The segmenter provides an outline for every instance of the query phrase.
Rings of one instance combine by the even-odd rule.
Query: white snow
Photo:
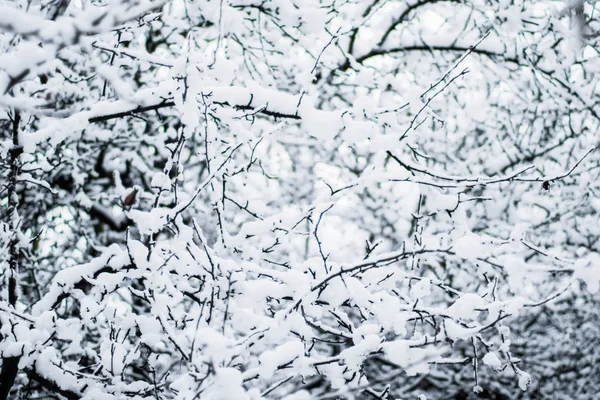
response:
[[[500,360],[497,355],[493,352],[488,352],[483,358],[482,360],[484,364],[496,370],[499,370],[502,366],[502,364]]]

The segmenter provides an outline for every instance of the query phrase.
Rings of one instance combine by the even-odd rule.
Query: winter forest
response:
[[[1,0],[0,5],[0,399],[131,400],[320,400],[599,399],[600,391],[600,12],[592,0]]]

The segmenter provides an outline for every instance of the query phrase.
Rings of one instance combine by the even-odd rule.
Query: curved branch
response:
[[[131,110],[115,113],[98,116],[87,119],[89,123],[98,123],[110,120],[124,117],[129,116],[134,116],[139,113],[173,107],[176,103],[173,101],[163,101],[161,103],[149,106],[143,107],[137,107]]]
[[[428,4],[432,4],[440,2],[453,2],[458,3],[458,0],[422,0],[410,5],[407,5],[406,9],[395,19],[382,36],[378,43],[378,46],[382,46],[385,42],[390,34],[402,23],[405,22],[407,16],[413,11],[420,7]]]

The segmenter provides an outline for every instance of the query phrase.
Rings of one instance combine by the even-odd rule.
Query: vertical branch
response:
[[[321,212],[317,221],[314,228],[313,235],[315,238],[318,246],[319,254],[320,254],[323,261],[324,271],[325,269],[325,274],[329,274],[329,270],[327,264],[327,260],[329,256],[329,255],[326,256],[323,252],[321,239],[320,241],[318,234],[318,229],[322,219],[325,213],[330,210],[333,206],[333,204],[331,204],[328,208]]]
[[[474,355],[472,360],[474,372],[475,385],[473,389],[473,391],[477,394],[479,394],[482,390],[479,384],[478,367],[478,357],[476,344],[475,339],[475,337],[471,337],[471,339],[473,350]]]
[[[18,205],[19,199],[16,191],[17,177],[19,173],[19,157],[23,150],[19,145],[18,135],[20,120],[20,112],[16,110],[13,119],[12,140],[13,146],[10,152],[10,168],[7,191],[8,195],[8,217],[12,236],[9,245],[9,273],[8,294],[9,304],[14,307],[18,298],[18,281],[19,263],[18,259],[19,253],[19,246],[18,248],[19,239],[17,233],[19,226]]]
[[[215,64],[217,60],[217,55],[218,51],[221,46],[221,44],[223,37],[223,22],[222,24],[223,16],[223,0],[220,0],[219,6],[218,33],[217,42],[215,50],[213,54],[213,59],[212,63],[208,65],[208,68],[212,69]]]
[[[232,284],[237,283],[234,281],[232,281],[232,276],[233,272],[229,270],[228,279],[228,287],[226,295],[225,303],[225,308],[223,320],[222,327],[221,331],[224,336],[225,333],[226,325],[229,312],[230,302],[232,288]]]
[[[421,215],[421,209],[423,201],[423,196],[421,193],[419,196],[417,211],[417,215],[413,215],[414,221],[414,242],[413,240],[414,249],[419,249],[422,245],[422,236],[423,228],[420,223],[421,218],[423,218],[423,215]],[[415,265],[418,269],[420,263],[416,260],[414,254],[411,262],[411,271],[415,269]]]
[[[12,148],[10,151],[10,169],[7,188],[8,200],[8,217],[12,236],[10,240],[9,247],[8,300],[11,306],[15,308],[18,298],[19,248],[19,238],[17,233],[20,223],[17,209],[19,201],[17,192],[16,191],[17,179],[19,172],[19,157],[23,150],[19,145],[19,127],[21,115],[19,111],[15,111],[13,119],[12,138]],[[0,373],[0,400],[7,400],[19,370],[18,365],[21,356],[14,357],[4,357],[2,360],[2,369]]]
[[[208,126],[208,104],[206,100],[208,96],[203,93],[200,93],[201,95],[204,107],[203,111],[204,119],[204,135],[205,155],[205,159],[208,173],[211,174],[210,161],[209,153]]]

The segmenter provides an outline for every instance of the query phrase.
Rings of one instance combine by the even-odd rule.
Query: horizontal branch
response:
[[[518,63],[517,58],[508,57],[504,54],[485,49],[473,48],[468,46],[448,45],[450,46],[438,45],[431,45],[424,44],[420,45],[416,45],[399,47],[388,49],[374,49],[368,53],[356,59],[357,62],[361,63],[371,58],[382,55],[413,51],[437,51],[460,52],[470,52],[476,54],[484,55],[490,57],[501,57],[505,61],[516,63]]]
[[[175,106],[175,101],[163,101],[163,102],[153,105],[142,107],[137,107],[133,109],[125,111],[103,115],[92,117],[88,119],[88,123],[98,123],[120,118],[137,115],[137,114]],[[296,114],[291,114],[272,111],[264,107],[257,109],[255,107],[248,105],[233,105],[228,102],[219,102],[215,101],[214,104],[226,107],[231,107],[237,110],[250,111],[254,111],[255,114],[260,114],[272,117],[299,120],[302,118]]]
[[[250,106],[246,105],[232,105],[227,102],[213,102],[216,104],[223,106],[227,106],[235,108],[237,110],[241,110],[256,111],[257,114],[261,114],[277,118],[282,118],[300,120],[301,118],[298,114],[290,114],[273,111],[263,107],[263,108],[256,110],[255,107]]]
[[[115,113],[92,117],[88,119],[89,123],[98,123],[110,120],[124,117],[129,116],[134,116],[135,114],[167,108],[175,106],[175,101],[163,101],[161,103],[149,106],[141,107],[137,107],[131,110]]]

